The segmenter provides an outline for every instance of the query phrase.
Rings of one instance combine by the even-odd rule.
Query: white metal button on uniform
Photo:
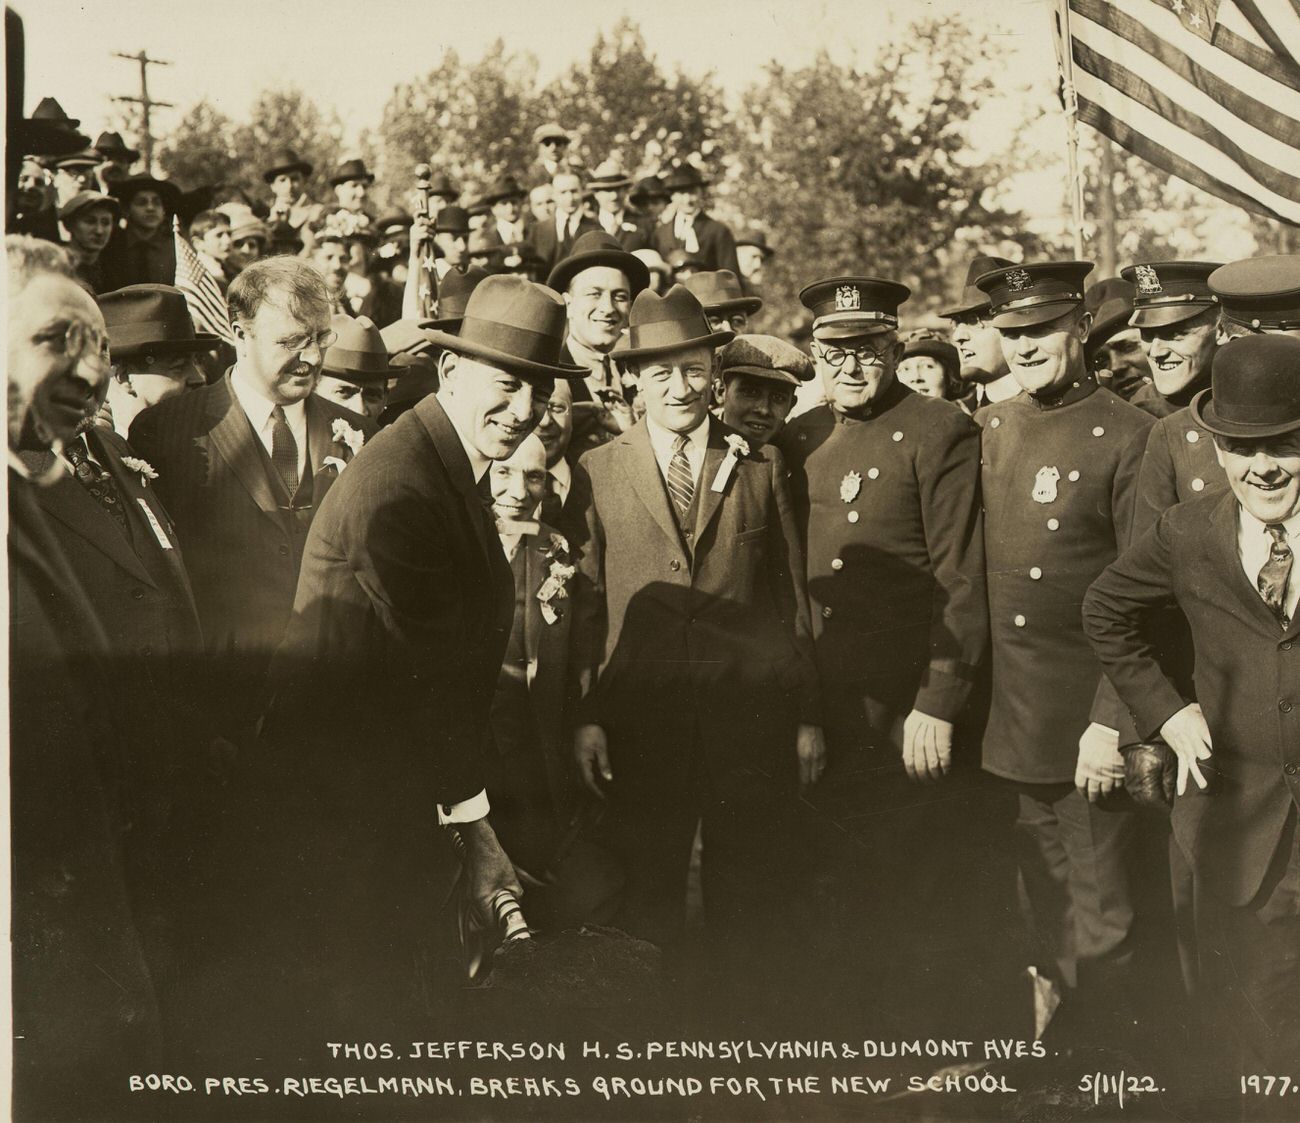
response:
[[[1001,423],[1001,419],[998,417],[993,417],[990,422],[990,427],[995,429],[999,427]]]
[[[1104,435],[1105,429],[1101,426],[1095,426],[1092,431],[1093,436],[1100,437]]]
[[[895,442],[902,442],[904,435],[901,431],[895,431],[892,435],[892,440]]]
[[[1047,522],[1047,528],[1053,532],[1059,528],[1059,520],[1055,518],[1050,518]]]
[[[1041,568],[1035,566],[1030,569],[1029,574],[1031,579],[1036,581],[1042,578],[1042,572]]]
[[[833,609],[829,606],[825,606],[822,610],[822,616],[827,619],[831,618],[833,614]]]
[[[860,517],[859,512],[855,511],[849,511],[847,515],[847,521],[854,524],[858,522]]]
[[[1017,614],[1014,619],[1015,626],[1020,627],[1024,627],[1026,624],[1026,617],[1023,615]]]
[[[874,480],[879,477],[880,473],[878,468],[872,467],[874,468],[869,469],[867,474],[868,478]]]
[[[1198,477],[1193,479],[1191,482],[1191,486],[1192,490],[1199,492],[1203,490],[1205,486],[1205,483],[1203,479]]]
[[[1073,470],[1069,472],[1068,477],[1069,481],[1076,482],[1080,479],[1080,472],[1077,470]]]
[[[837,557],[832,560],[830,564],[833,571],[837,572],[843,569],[844,563],[842,559]]]
[[[1197,443],[1199,440],[1199,432],[1193,430],[1186,432],[1186,440],[1190,443]]]

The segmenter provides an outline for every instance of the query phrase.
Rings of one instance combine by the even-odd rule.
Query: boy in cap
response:
[[[1194,498],[1172,507],[1093,582],[1084,604],[1084,624],[1095,651],[1145,737],[1160,734],[1176,756],[1172,818],[1174,834],[1192,866],[1197,889],[1196,933],[1201,946],[1210,1022],[1231,1026],[1235,1040],[1216,1039],[1213,1060],[1225,1118],[1242,1110],[1242,1074],[1284,1072],[1300,1052],[1300,848],[1297,833],[1300,781],[1296,646],[1300,581],[1294,571],[1294,552],[1300,545],[1300,340],[1262,336],[1230,340],[1215,354],[1211,388],[1199,392],[1191,407],[1197,425],[1212,434],[1230,491]],[[1196,703],[1157,664],[1147,623],[1151,613],[1176,605],[1187,616],[1196,650]]]
[[[1087,1000],[1071,1013],[1114,1018],[1122,1014],[1133,944],[1134,907],[1128,889],[1134,824],[1131,812],[1100,811],[1095,802],[1124,783],[1117,731],[1089,720],[1102,671],[1082,631],[1078,610],[1088,585],[1116,556],[1127,540],[1138,469],[1152,417],[1099,386],[1086,367],[1085,346],[1092,320],[1084,305],[1084,279],[1093,266],[1087,262],[1044,262],[992,270],[976,280],[990,300],[993,325],[1001,332],[1003,353],[1024,394],[977,412],[983,429],[982,470],[992,665],[990,710],[983,742],[983,768],[1013,784],[1018,804],[1019,864],[1040,956],[1035,966],[1057,996]],[[1104,1034],[1103,1024],[1094,1020],[1090,1029]]]
[[[609,845],[623,861],[628,881],[617,926],[655,942],[673,943],[682,935],[692,841],[703,820],[706,919],[716,938],[731,940],[732,965],[750,964],[763,939],[784,929],[779,831],[796,769],[805,785],[818,779],[825,753],[796,530],[780,455],[772,446],[755,447],[709,414],[715,350],[734,336],[710,330],[697,298],[678,285],[662,297],[644,290],[633,303],[627,359],[637,374],[647,409],[643,422],[583,457],[592,485],[585,549],[574,594],[574,663],[581,677],[573,743],[582,781],[606,804]]]
[[[715,385],[715,397],[721,409],[720,415],[723,422],[759,447],[772,442],[778,435],[793,405],[795,388],[813,377],[812,362],[802,351],[777,337],[764,335],[739,335],[719,351],[719,373]]]
[[[112,194],[117,198],[125,219],[124,225],[116,230],[103,256],[104,284],[110,290],[130,284],[147,283],[173,284],[175,280],[175,247],[170,218],[175,214],[181,191],[173,184],[146,174],[126,179],[115,185]]]
[[[84,191],[77,194],[60,208],[59,218],[69,235],[69,246],[77,260],[77,273],[96,295],[104,289],[100,259],[111,238],[119,211],[117,203],[112,197],[92,191]]]

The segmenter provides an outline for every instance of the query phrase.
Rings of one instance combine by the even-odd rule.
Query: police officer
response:
[[[1219,300],[1222,310],[1220,322],[1220,342],[1245,334],[1286,334],[1300,337],[1300,255],[1267,255],[1222,265],[1209,276],[1209,289]]]
[[[1116,731],[1088,722],[1101,671],[1081,628],[1080,605],[1088,585],[1115,557],[1127,538],[1136,475],[1152,418],[1100,386],[1086,368],[1084,347],[1092,321],[1084,306],[1084,279],[1093,266],[1086,262],[1050,262],[991,270],[976,280],[987,295],[1009,368],[1026,393],[976,413],[983,428],[983,484],[992,664],[990,712],[983,743],[984,769],[1015,784],[1019,865],[1042,958],[1036,965],[1058,992],[1088,991],[1096,984],[1113,984],[1098,998],[1099,1009],[1117,1002],[1123,992],[1133,919],[1126,865],[1132,834],[1132,813],[1100,812],[1092,801],[1123,783]]]

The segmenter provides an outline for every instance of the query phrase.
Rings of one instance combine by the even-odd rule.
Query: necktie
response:
[[[110,474],[90,459],[84,437],[77,437],[66,446],[65,455],[73,467],[75,477],[112,518],[124,535],[129,536],[126,514],[115,482]]]
[[[290,499],[295,495],[299,484],[298,455],[297,443],[289,426],[282,406],[276,405],[271,413],[272,425],[272,463]]]
[[[563,506],[556,487],[557,482],[554,473],[548,472],[547,477],[547,490],[539,508],[539,515],[540,521],[553,528],[558,527],[562,516]]]
[[[1279,620],[1284,628],[1289,626],[1289,619],[1285,609],[1288,580],[1293,561],[1293,553],[1287,541],[1284,527],[1281,523],[1268,524],[1266,528],[1271,538],[1269,559],[1260,570],[1257,580],[1257,587],[1265,603]]]
[[[685,435],[678,435],[675,441],[673,454],[669,464],[667,476],[667,486],[680,520],[684,523],[692,501],[694,490],[694,480],[686,450],[689,438]]]

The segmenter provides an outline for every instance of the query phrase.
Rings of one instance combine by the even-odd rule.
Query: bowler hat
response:
[[[459,198],[460,193],[459,189],[445,172],[440,171],[433,174],[428,181],[428,191],[429,195],[446,199],[453,201]]]
[[[564,301],[551,290],[517,275],[497,275],[484,278],[470,295],[458,335],[437,329],[426,332],[428,340],[456,354],[475,358],[526,378],[581,378],[587,374],[586,368],[558,362],[566,321]]]
[[[311,176],[313,169],[313,165],[304,159],[295,151],[289,148],[281,148],[273,151],[268,165],[263,171],[263,181],[269,184],[279,175],[297,171],[305,178]]]
[[[720,374],[725,379],[737,374],[744,374],[793,385],[812,380],[813,366],[809,356],[792,344],[775,336],[759,334],[740,334],[719,351]]]
[[[143,190],[153,190],[158,192],[168,213],[176,214],[181,201],[181,192],[178,186],[170,181],[159,179],[151,175],[145,174],[130,177],[112,185],[112,193],[119,201],[123,208],[127,208],[136,194]]]
[[[1261,256],[1223,265],[1210,275],[1208,285],[1219,298],[1224,316],[1233,321],[1256,330],[1292,330],[1300,327],[1300,255],[1281,254]]]
[[[589,175],[584,188],[588,191],[606,190],[632,187],[632,182],[620,164],[614,160],[606,160],[597,166]]]
[[[466,209],[456,205],[447,205],[440,210],[434,220],[433,229],[434,233],[447,233],[456,234],[468,237],[469,231],[469,216]]]
[[[908,287],[896,282],[879,278],[844,276],[821,280],[805,287],[799,294],[800,302],[813,313],[813,332],[820,339],[840,339],[897,330],[898,325],[898,307],[912,295]]]
[[[976,278],[976,286],[988,296],[994,326],[1000,329],[1012,329],[1028,327],[1056,319],[1082,304],[1084,299],[1084,280],[1094,267],[1090,261],[1048,261],[996,268]]]
[[[336,186],[343,183],[355,180],[359,180],[367,184],[373,184],[375,177],[370,173],[361,159],[350,159],[338,165],[330,179],[331,186]]]
[[[633,302],[629,320],[628,348],[620,353],[621,358],[636,360],[659,356],[686,348],[701,346],[714,349],[735,339],[735,333],[729,330],[710,332],[703,308],[696,296],[682,284],[675,284],[662,296],[648,289],[640,293]]]
[[[385,382],[392,372],[388,352],[379,330],[368,317],[353,317],[343,314],[336,314],[331,317],[330,326],[338,338],[326,350],[322,366],[323,372],[339,379],[361,385]]]
[[[669,192],[684,190],[697,190],[709,185],[709,180],[703,177],[700,171],[692,165],[684,162],[673,167],[664,179],[663,188]]]
[[[669,194],[665,188],[660,177],[652,175],[641,178],[636,183],[629,196],[631,202],[638,205],[651,198],[667,199]]]
[[[504,175],[497,178],[489,187],[482,197],[482,202],[490,205],[506,199],[517,198],[521,199],[527,194],[514,175]]]
[[[576,238],[570,254],[553,267],[546,284],[557,292],[565,292],[573,278],[585,269],[600,266],[608,266],[621,271],[627,276],[633,297],[649,286],[649,270],[644,262],[623,248],[621,243],[602,229],[588,231]]]
[[[204,332],[196,334],[184,294],[176,287],[160,284],[137,284],[100,295],[97,300],[106,325],[111,356],[114,360],[144,353],[194,352],[216,349],[222,342],[216,335]]]
[[[1262,439],[1300,430],[1300,339],[1281,335],[1261,334],[1235,338],[1218,349],[1213,360],[1211,387],[1194,396],[1190,408],[1194,420],[1211,433],[1231,438]]]
[[[989,295],[977,287],[975,281],[981,275],[1000,268],[1010,268],[1013,263],[1005,258],[990,256],[978,256],[971,261],[968,269],[964,287],[955,306],[940,313],[943,318],[954,319],[989,309]]]
[[[1121,277],[1136,286],[1133,302],[1134,310],[1128,322],[1130,327],[1153,328],[1179,323],[1199,315],[1207,309],[1218,305],[1218,298],[1209,288],[1208,280],[1211,273],[1220,268],[1220,263],[1196,261],[1136,263],[1121,270]]]
[[[133,162],[140,157],[140,151],[127,147],[120,133],[113,131],[105,131],[100,134],[94,145],[95,150],[106,159]]]
[[[533,144],[541,144],[544,140],[556,138],[562,139],[567,143],[571,142],[571,137],[567,130],[556,122],[548,122],[534,129],[533,138]]]
[[[768,243],[766,233],[756,230],[750,230],[735,239],[736,246],[751,246],[760,250],[763,258],[767,259],[774,255],[776,251]]]
[[[103,207],[109,210],[115,219],[120,215],[120,208],[117,200],[112,197],[96,191],[80,191],[65,203],[58,211],[59,220],[65,221],[88,209],[96,207]]]
[[[1090,356],[1129,326],[1129,321],[1134,311],[1135,285],[1130,281],[1120,278],[1104,278],[1089,286],[1085,294],[1085,306],[1094,318],[1085,346],[1086,353]]]
[[[696,272],[682,282],[699,300],[706,312],[722,315],[734,312],[755,313],[761,309],[763,303],[761,298],[745,295],[738,277],[731,270],[724,270]]]
[[[460,329],[470,296],[474,291],[489,275],[484,269],[472,265],[463,270],[451,269],[440,282],[437,300],[437,319],[420,323],[422,328],[456,333]]]
[[[407,235],[412,222],[411,216],[403,211],[395,211],[377,220],[375,228],[381,238],[390,239]]]

